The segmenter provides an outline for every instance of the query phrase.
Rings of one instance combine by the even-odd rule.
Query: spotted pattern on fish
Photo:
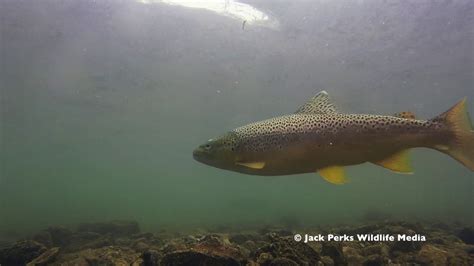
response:
[[[281,149],[285,146],[304,138],[325,139],[345,131],[364,134],[378,134],[382,132],[398,133],[411,132],[432,129],[440,129],[443,125],[437,121],[407,119],[390,116],[373,115],[365,114],[324,114],[320,115],[306,114],[295,114],[283,116],[249,124],[238,128],[233,131],[237,135],[239,147],[244,150],[253,151],[266,151],[274,149]]]
[[[335,184],[347,183],[342,167],[369,162],[399,173],[412,173],[408,153],[410,149],[420,147],[434,149],[449,155],[474,172],[474,133],[466,106],[466,98],[460,101],[450,109],[430,120],[417,120],[411,112],[402,112],[392,116],[361,114],[347,114],[338,112],[330,100],[327,92],[322,91],[304,104],[293,114],[277,117],[243,126],[228,132],[218,138],[210,140],[193,150],[193,157],[199,162],[219,168],[248,174],[269,176],[317,172],[326,180]]]

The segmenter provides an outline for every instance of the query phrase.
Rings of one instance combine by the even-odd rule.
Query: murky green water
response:
[[[267,225],[335,224],[359,221],[367,211],[377,210],[401,219],[412,220],[422,219],[473,223],[474,174],[447,156],[431,150],[416,150],[413,155],[414,175],[398,175],[370,164],[348,167],[349,184],[340,187],[329,184],[315,174],[274,177],[249,176],[208,167],[191,159],[193,148],[209,138],[246,123],[293,112],[303,103],[321,89],[327,90],[341,109],[348,112],[387,114],[410,110],[422,118],[430,118],[446,110],[462,97],[468,96],[470,113],[474,113],[474,60],[472,27],[474,5],[469,1],[439,2],[322,1],[300,2],[248,1],[278,22],[271,26],[248,23],[210,11],[156,3],[148,4],[131,1],[6,1],[0,3],[1,120],[0,179],[0,230],[3,235],[20,235],[52,225],[75,225],[81,222],[127,219],[136,220],[147,230],[169,228],[177,230],[219,226],[244,227]]]

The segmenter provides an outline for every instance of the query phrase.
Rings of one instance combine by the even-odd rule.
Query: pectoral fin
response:
[[[347,178],[345,176],[345,172],[343,167],[339,166],[328,166],[330,167],[323,168],[317,171],[323,177],[323,179],[330,183],[338,185],[341,185],[349,182]]]
[[[253,169],[263,169],[265,165],[265,162],[238,162],[235,164],[247,167]]]
[[[407,150],[402,150],[388,157],[381,160],[372,162],[373,163],[380,166],[388,169],[398,173],[410,174],[414,173],[410,164],[409,151]]]

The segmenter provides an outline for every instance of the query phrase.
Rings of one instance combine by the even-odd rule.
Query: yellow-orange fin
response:
[[[414,113],[409,111],[403,111],[405,112],[400,112],[393,115],[396,117],[407,119],[416,119],[416,117]]]
[[[263,169],[265,165],[265,162],[237,162],[236,164],[247,167],[253,169]]]
[[[341,185],[349,182],[349,181],[345,176],[345,172],[343,167],[341,166],[329,166],[318,170],[318,172],[323,178],[325,180],[330,183],[338,185]]]
[[[399,173],[408,174],[412,174],[413,172],[410,162],[409,151],[407,150],[403,150],[391,155],[388,157],[378,161],[373,161],[372,163],[388,169],[395,172]]]
[[[466,97],[449,110],[433,119],[431,121],[445,123],[452,133],[453,137],[445,142],[443,146],[437,145],[434,148],[449,155],[464,165],[473,172],[474,170],[474,132],[470,117],[466,107]]]

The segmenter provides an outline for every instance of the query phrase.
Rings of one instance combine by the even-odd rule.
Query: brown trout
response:
[[[194,150],[193,157],[199,162],[219,168],[248,174],[269,176],[274,175],[287,175],[314,172],[318,172],[325,180],[334,184],[343,184],[347,182],[343,167],[369,162],[399,173],[412,173],[408,155],[408,151],[412,148],[422,147],[437,150],[454,158],[474,172],[474,134],[469,116],[466,110],[466,99],[462,100],[446,112],[430,120],[417,120],[412,113],[403,112],[393,116],[362,114],[348,114],[339,112],[334,105],[326,92],[322,91],[298,109],[295,113],[249,124],[235,129],[216,139],[211,139]]]

